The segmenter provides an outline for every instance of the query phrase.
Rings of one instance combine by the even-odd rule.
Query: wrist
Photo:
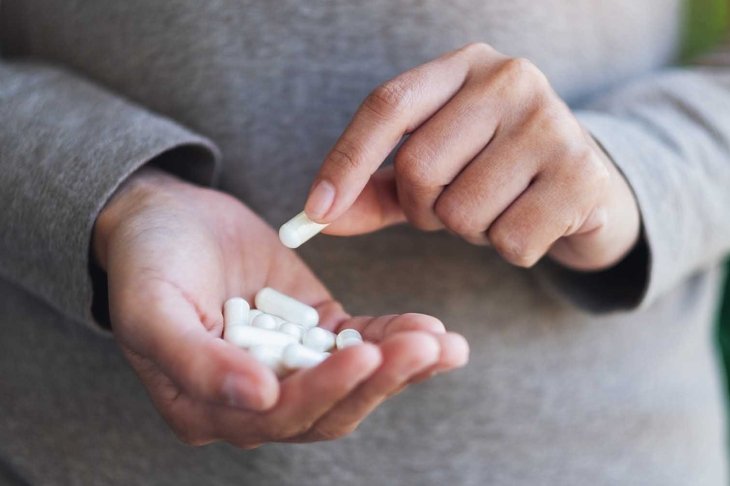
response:
[[[97,217],[92,233],[91,246],[91,252],[95,262],[101,269],[106,270],[107,264],[107,252],[108,244],[113,234],[127,218],[141,208],[147,206],[153,197],[158,197],[163,193],[162,189],[171,184],[183,183],[173,176],[157,168],[145,166],[134,173],[120,185],[106,203]]]

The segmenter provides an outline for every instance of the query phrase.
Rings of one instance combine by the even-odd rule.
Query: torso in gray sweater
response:
[[[473,354],[468,368],[414,387],[383,405],[349,439],[310,445],[269,445],[246,453],[222,444],[194,450],[178,444],[156,414],[112,342],[60,316],[11,283],[2,283],[0,324],[0,462],[38,484],[198,484],[629,485],[721,485],[725,477],[720,387],[710,334],[717,279],[712,263],[668,289],[639,310],[592,315],[567,302],[565,292],[531,272],[511,267],[487,249],[473,247],[445,234],[424,234],[405,227],[345,240],[319,236],[300,252],[350,312],[370,314],[412,311],[433,314],[469,340]],[[221,188],[237,196],[275,226],[300,210],[317,167],[361,100],[374,86],[403,71],[471,41],[484,41],[511,55],[528,57],[544,70],[560,94],[575,105],[660,68],[675,57],[682,19],[680,0],[416,1],[179,0],[23,1],[6,4],[4,46],[12,55],[32,55],[63,65],[119,94],[212,140],[222,152]]]

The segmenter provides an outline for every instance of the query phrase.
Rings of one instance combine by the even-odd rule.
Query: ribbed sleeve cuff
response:
[[[654,137],[648,136],[644,127],[623,119],[595,112],[584,111],[576,114],[578,118],[608,154],[627,180],[634,193],[641,213],[642,223],[642,233],[636,248],[618,264],[609,270],[594,273],[572,271],[551,262],[545,262],[541,267],[541,275],[573,304],[589,312],[607,312],[631,310],[647,306],[677,280],[675,263],[681,239],[672,234],[672,221],[677,222],[678,212],[675,206],[676,199],[666,197],[677,186],[671,169],[658,174],[657,168],[662,166],[656,162],[667,153],[666,147]]]
[[[195,183],[211,184],[217,176],[220,156],[213,143],[181,126],[64,71],[43,66],[23,63],[0,64],[0,120],[0,156],[3,172],[0,176],[0,225],[3,229],[0,245],[0,269],[3,275],[44,299],[67,316],[95,327],[91,310],[93,293],[89,247],[94,222],[104,205],[121,183],[141,166],[164,155],[165,168]]]

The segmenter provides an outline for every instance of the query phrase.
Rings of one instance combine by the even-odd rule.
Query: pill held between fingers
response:
[[[295,337],[300,341],[304,333],[305,329],[304,327],[298,324],[284,321],[279,327],[278,330],[279,332],[291,335]]]
[[[290,335],[271,330],[250,326],[233,326],[225,336],[225,340],[236,346],[244,348],[250,348],[254,346],[261,345],[276,346],[283,347],[289,344],[299,342],[296,338]]]
[[[267,287],[262,289],[256,294],[255,301],[256,307],[261,311],[280,317],[287,321],[297,323],[309,328],[317,325],[319,321],[319,316],[315,308],[271,288]]]
[[[250,307],[247,301],[239,296],[226,300],[223,307],[224,323],[224,329],[227,329],[235,325],[246,325],[248,322],[248,318]]]
[[[284,366],[290,369],[309,368],[317,365],[326,359],[329,355],[329,353],[322,353],[306,347],[298,343],[294,343],[285,347],[283,352],[282,359]]]
[[[282,225],[279,230],[279,237],[281,242],[286,246],[293,249],[298,247],[319,233],[329,225],[317,223],[307,217],[304,211],[303,211]]]
[[[336,341],[336,345],[337,349],[343,349],[350,346],[361,344],[363,343],[363,339],[361,335],[357,330],[353,329],[344,329],[337,334]]]
[[[272,316],[268,314],[262,312],[254,318],[251,325],[258,328],[272,330],[276,330],[279,326],[277,320]]]
[[[321,352],[328,351],[334,347],[335,343],[335,334],[323,328],[317,327],[313,327],[306,331],[302,339],[302,343],[309,348]]]

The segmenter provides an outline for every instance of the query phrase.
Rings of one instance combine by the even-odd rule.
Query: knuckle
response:
[[[592,149],[585,143],[572,143],[568,141],[563,141],[563,149],[566,155],[566,159],[573,163],[579,171],[584,171],[588,176],[588,173],[593,171],[592,167],[595,165]]]
[[[608,169],[600,158],[596,156],[594,149],[585,143],[570,145],[569,143],[565,148],[565,154],[564,158],[568,163],[568,176],[575,185],[579,188],[585,188],[597,191],[604,187],[608,182],[610,175]]]
[[[584,173],[584,177],[588,180],[592,187],[603,187],[608,184],[610,177],[610,173],[605,164],[591,151],[583,157],[584,163],[582,164]]]
[[[431,161],[433,158],[433,153],[422,146],[411,145],[407,144],[397,152],[395,159],[395,169],[398,180],[413,185],[420,187],[430,187],[433,183],[433,174]]]
[[[410,104],[412,96],[412,90],[406,81],[397,78],[386,82],[376,88],[365,100],[365,106],[372,111],[383,117],[389,117],[403,113]]]
[[[465,45],[461,48],[461,51],[468,54],[473,54],[482,57],[491,56],[497,52],[492,46],[484,42],[478,41],[480,42],[472,42]]]
[[[505,69],[515,77],[526,78],[532,80],[541,80],[545,78],[542,72],[533,62],[526,58],[520,57],[514,57],[516,58],[511,58],[505,61]]]
[[[547,78],[537,66],[531,61],[525,58],[519,57],[513,57],[503,61],[497,71],[497,78],[501,80],[504,86],[519,93],[534,95],[544,92],[549,85]]]
[[[333,147],[328,156],[327,161],[328,164],[337,168],[342,171],[350,171],[359,167],[359,154],[354,144],[347,142],[343,140],[338,143],[337,146]]]
[[[498,253],[508,262],[518,267],[529,268],[535,265],[539,259],[539,254],[530,248],[530,246],[526,238],[518,236],[515,233],[498,226],[489,230],[488,235],[490,242]]]
[[[447,192],[439,198],[434,209],[436,215],[449,230],[459,235],[467,235],[479,232],[472,220],[464,209],[460,199],[456,197],[452,194]]]

